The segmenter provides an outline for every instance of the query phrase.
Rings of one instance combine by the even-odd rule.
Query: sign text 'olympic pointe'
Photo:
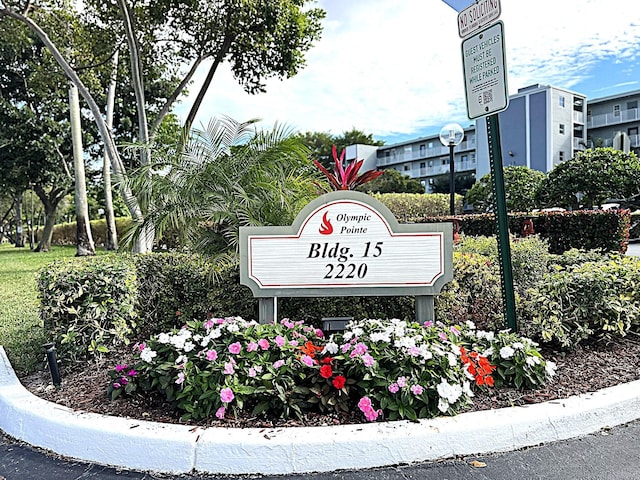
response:
[[[308,291],[330,295],[376,295],[378,289],[385,290],[379,294],[389,294],[396,289],[406,289],[405,294],[412,294],[439,291],[442,283],[450,280],[446,258],[450,253],[451,235],[447,236],[451,224],[445,224],[445,229],[439,228],[444,224],[423,224],[399,225],[387,208],[367,195],[356,192],[334,192],[325,195],[305,208],[291,227],[255,227],[241,229],[241,282],[251,287],[254,292],[280,291],[277,296],[287,296],[283,291],[293,290],[290,296],[313,296]]]

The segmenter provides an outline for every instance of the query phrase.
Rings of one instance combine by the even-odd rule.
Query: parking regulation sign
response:
[[[504,40],[504,26],[502,22],[498,22],[480,31],[462,42],[463,70],[464,74],[467,111],[469,119],[473,119],[502,111],[508,107],[509,100],[508,95]]]

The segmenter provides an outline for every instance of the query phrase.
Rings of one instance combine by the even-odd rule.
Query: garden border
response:
[[[601,429],[627,423],[640,418],[640,380],[573,397],[533,405],[465,413],[452,417],[441,417],[414,422],[402,421],[319,427],[263,428],[204,428],[119,418],[73,410],[42,399],[30,393],[18,380],[2,346],[0,346],[0,430],[21,441],[74,459],[128,469],[176,474],[194,472],[216,474],[288,474],[370,468],[451,458],[456,456],[510,451],[529,446],[588,435]]]

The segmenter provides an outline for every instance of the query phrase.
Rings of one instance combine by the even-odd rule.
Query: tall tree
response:
[[[111,45],[118,45],[123,34],[127,40],[131,83],[134,87],[138,113],[138,140],[145,145],[191,80],[199,65],[206,60],[212,60],[212,65],[191,111],[187,123],[188,129],[219,65],[226,61],[230,62],[233,73],[248,92],[264,90],[264,80],[270,76],[288,77],[295,74],[304,64],[304,54],[320,36],[320,21],[325,13],[319,8],[305,8],[311,0],[213,0],[201,2],[195,0],[163,1],[135,4],[128,0],[109,2],[87,0],[84,12],[94,25],[106,25],[111,35]],[[96,99],[70,62],[37,21],[38,9],[30,10],[31,2],[3,0],[0,4],[0,17],[10,17],[23,23],[37,35],[50,51],[65,73],[76,86],[90,109],[103,141],[105,150],[110,159],[114,173],[122,179],[126,179],[126,169]],[[153,123],[149,126],[145,94],[145,70],[141,66],[145,58],[166,66],[173,65],[175,73],[187,64],[187,70],[161,109],[155,113]],[[123,197],[135,222],[153,231],[153,225],[145,222],[139,199],[129,190],[128,183],[123,181],[120,185]],[[151,247],[152,235],[140,235],[133,251],[148,251]],[[148,152],[142,151],[141,162],[148,162]]]

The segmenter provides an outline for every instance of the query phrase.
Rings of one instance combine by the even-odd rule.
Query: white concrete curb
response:
[[[286,474],[368,468],[511,450],[543,443],[587,435],[603,428],[623,424],[640,418],[640,380],[592,393],[530,406],[466,413],[453,417],[444,417],[412,423],[407,421],[325,427],[258,429],[203,428],[148,422],[74,411],[34,396],[23,388],[0,345],[0,429],[9,435],[33,445],[76,459],[124,468],[170,473],[197,472],[223,474]]]

